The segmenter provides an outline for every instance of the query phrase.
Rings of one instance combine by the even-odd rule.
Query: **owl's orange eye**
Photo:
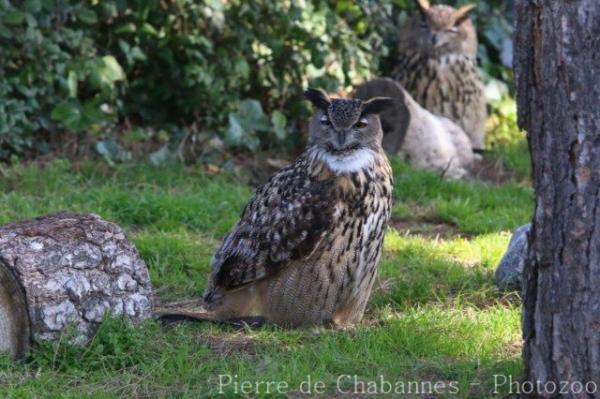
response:
[[[354,127],[360,129],[365,127],[369,124],[368,123],[367,119],[363,118],[354,124]]]

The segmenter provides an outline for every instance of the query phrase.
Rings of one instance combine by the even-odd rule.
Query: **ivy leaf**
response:
[[[34,13],[38,12],[42,9],[42,5],[40,1],[38,0],[26,0],[24,3],[24,8],[30,13]]]
[[[146,22],[145,22],[141,25],[140,30],[141,32],[152,36],[156,36],[159,34],[158,33],[154,27],[150,24]]]
[[[131,153],[122,149],[117,142],[111,139],[98,141],[95,145],[95,149],[99,155],[100,155],[106,160],[109,165],[114,166],[116,162],[127,161],[131,159]]]
[[[96,142],[95,149],[99,155],[101,155],[111,166],[115,166],[115,161],[118,157],[120,149],[117,143],[112,140],[104,140]]]
[[[18,25],[22,24],[25,19],[26,14],[23,12],[19,10],[13,9],[11,9],[6,12],[2,18],[3,22],[4,22],[8,25]]]
[[[13,35],[11,29],[10,29],[5,26],[0,22],[0,36],[6,39],[11,39]]]
[[[69,97],[73,98],[77,98],[78,88],[78,84],[77,73],[74,71],[69,71],[68,73],[67,82],[67,86],[69,93]]]
[[[130,22],[122,25],[117,28],[116,28],[114,32],[117,34],[126,33],[132,33],[136,32],[136,25]]]
[[[267,117],[264,113],[260,102],[254,99],[246,99],[241,102],[238,108],[237,114],[245,127],[246,130],[268,131],[270,127],[269,121]]]
[[[170,155],[170,152],[167,144],[162,147],[149,155],[149,160],[152,165],[157,166],[161,165],[167,161]]]
[[[101,88],[104,87],[113,88],[116,81],[124,80],[125,76],[122,68],[116,59],[112,55],[108,55],[101,58],[97,61],[95,69],[93,71],[92,77],[96,86]]]
[[[82,117],[82,113],[80,108],[77,104],[66,102],[57,105],[52,111],[50,115],[52,119],[57,121],[61,123],[65,126],[70,129],[76,129],[79,127]]]
[[[271,121],[273,125],[273,129],[276,137],[280,140],[285,139],[286,135],[286,129],[287,119],[283,113],[276,109],[272,114]]]
[[[234,146],[243,146],[251,150],[257,150],[260,144],[257,132],[261,131],[266,132],[271,129],[271,123],[264,113],[260,102],[254,99],[246,99],[241,102],[236,112],[232,112],[228,114],[229,125],[225,135],[225,139],[228,144]]]
[[[106,56],[102,57],[102,59],[104,66],[102,69],[102,73],[106,80],[112,82],[123,80],[125,76],[122,68],[116,59],[111,54]]]
[[[100,98],[95,98],[87,101],[83,104],[82,113],[82,124],[86,127],[96,124],[99,124],[108,121],[110,118],[109,112],[103,112]]]
[[[88,25],[92,25],[98,22],[98,19],[96,13],[92,10],[87,8],[83,8],[77,15],[77,16],[81,22]]]
[[[234,113],[230,113],[228,116],[229,124],[228,128],[225,134],[225,141],[230,145],[234,146],[238,146],[242,143],[242,139],[245,133],[245,132],[238,118],[238,115]]]

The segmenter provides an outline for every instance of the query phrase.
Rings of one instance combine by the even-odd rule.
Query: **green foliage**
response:
[[[343,90],[373,75],[386,75],[394,60],[394,43],[399,25],[414,8],[412,0],[390,0],[367,2],[313,0],[293,1],[148,0],[61,1],[39,0],[14,1],[0,0],[0,152],[0,160],[15,154],[23,155],[43,153],[63,143],[62,134],[76,135],[86,143],[95,143],[94,150],[111,163],[129,159],[137,141],[152,143],[144,148],[154,152],[150,159],[155,165],[174,157],[170,154],[183,143],[203,141],[207,137],[219,137],[229,146],[252,150],[298,143],[309,110],[299,95],[309,84],[333,91]],[[479,1],[476,16],[481,44],[480,55],[486,74],[509,82],[511,73],[500,65],[507,56],[511,26],[506,2],[495,0],[491,2]],[[160,130],[167,133],[167,141],[153,133]],[[144,134],[130,135],[132,125]]]
[[[474,22],[477,28],[479,42],[478,57],[481,64],[488,77],[502,80],[512,86],[512,73],[513,45],[512,39],[514,18],[513,14],[514,0],[488,0],[484,1],[476,1],[477,7],[475,13]],[[470,1],[463,1],[459,3],[467,3]]]
[[[47,150],[49,137],[35,141],[34,134],[39,132],[50,133],[57,131],[57,122],[71,129],[91,128],[113,119],[110,109],[101,107],[115,99],[111,90],[116,82],[125,78],[114,57],[98,55],[93,39],[83,29],[90,20],[90,11],[84,4],[72,3],[57,6],[51,1],[27,0],[14,5],[5,0],[0,3],[0,57],[3,61],[0,67],[0,159],[11,153],[22,153],[28,150],[43,152]]]
[[[345,22],[325,1],[296,2],[189,0],[167,1],[122,1],[110,0],[88,3],[72,0],[61,2],[31,0],[22,3],[0,0],[0,55],[2,59],[0,93],[0,158],[6,158],[9,153],[46,150],[55,133],[65,130],[103,140],[113,139],[119,131],[116,123],[126,120],[141,126],[165,126],[174,141],[182,139],[174,126],[188,126],[195,122],[196,133],[222,136],[230,146],[256,149],[269,143],[280,144],[287,138],[287,130],[307,115],[299,94],[310,83],[335,91],[367,77],[375,57]],[[95,149],[110,162],[122,159],[116,146],[105,141]]]
[[[505,97],[497,101],[491,102],[490,107],[491,111],[486,126],[487,134],[486,139],[488,147],[491,151],[491,156],[504,164],[515,173],[518,178],[523,181],[529,180],[531,176],[531,164],[527,142],[525,139],[526,133],[522,131],[518,128],[517,121],[516,104],[512,98]]]

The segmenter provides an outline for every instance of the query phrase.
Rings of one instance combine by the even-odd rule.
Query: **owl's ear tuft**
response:
[[[471,12],[476,8],[476,4],[468,4],[461,7],[457,10],[454,13],[455,22],[454,23],[455,26],[460,24],[469,18]]]
[[[374,114],[378,114],[395,105],[397,106],[396,99],[389,97],[375,97],[364,103],[362,110],[361,115]]]
[[[420,13],[424,16],[427,12],[429,10],[430,6],[429,0],[415,0],[415,3]]]
[[[330,104],[331,103],[329,98],[325,92],[319,89],[308,88],[304,93],[304,97],[312,103],[315,107],[320,109],[326,111]]]

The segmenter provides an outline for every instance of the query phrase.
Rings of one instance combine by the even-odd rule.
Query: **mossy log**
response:
[[[71,342],[84,343],[92,337],[100,323],[107,314],[124,317],[132,323],[137,323],[151,317],[153,300],[152,289],[147,268],[136,249],[126,238],[121,228],[92,214],[86,215],[63,213],[10,224],[0,227],[0,352],[7,352],[17,359],[27,353],[32,342],[58,339],[65,331],[69,331]]]

